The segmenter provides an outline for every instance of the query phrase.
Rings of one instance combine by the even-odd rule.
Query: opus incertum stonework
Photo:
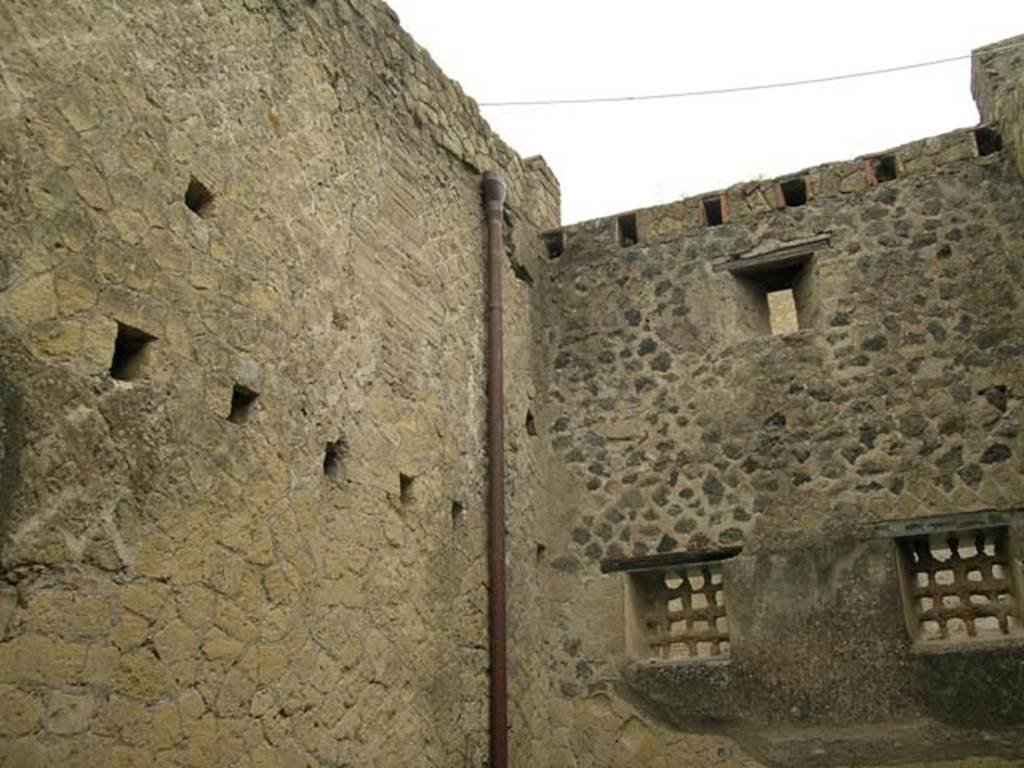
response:
[[[483,173],[499,170],[507,187],[501,247],[504,515],[509,763],[526,768],[926,766],[1008,768],[1024,762],[1024,37],[980,49],[973,58],[979,125],[861,157],[560,229],[558,182],[541,159],[516,156],[378,0],[208,2],[7,0],[0,8],[0,767],[493,766],[488,518],[492,511],[488,413],[488,231],[480,192]]]

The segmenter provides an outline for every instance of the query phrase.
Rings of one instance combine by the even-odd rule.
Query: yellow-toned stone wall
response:
[[[490,133],[473,106],[378,2],[5,2],[0,10],[0,434],[0,579],[0,765],[11,766],[480,765],[487,751],[483,231],[480,174],[503,168],[511,185],[508,216],[518,268],[537,271],[538,231],[558,225],[558,186],[540,160],[523,161]],[[509,261],[506,278],[508,401],[512,741],[519,765],[538,762],[550,736],[539,600],[543,526],[532,480],[541,476],[540,444],[524,430],[533,386],[534,298]],[[118,322],[154,336],[140,378],[118,382],[110,374]],[[227,420],[236,384],[259,393],[244,424]],[[184,204],[192,176],[215,193],[214,205],[199,216]],[[343,454],[339,468],[323,471],[328,442]],[[415,479],[403,500],[399,474]]]
[[[611,529],[595,521],[605,501],[580,473],[606,478],[604,445],[650,440],[653,457],[668,431],[647,434],[667,408],[657,399],[643,415],[616,403],[624,391],[606,371],[570,378],[565,350],[605,345],[628,303],[655,300],[669,289],[617,252],[603,264],[611,220],[569,229],[565,261],[550,262],[540,235],[558,228],[558,184],[540,158],[521,159],[491,132],[474,105],[407,35],[379,0],[246,0],[239,2],[9,0],[0,7],[0,699],[0,766],[482,766],[487,764],[485,313],[481,173],[498,167],[509,179],[505,319],[511,763],[515,766],[758,768],[717,723],[677,730],[624,680],[622,581],[597,572]],[[911,198],[935,196],[922,179],[948,163],[976,187],[1003,182],[995,159],[976,164],[972,140],[963,131],[901,149],[900,174],[917,177]],[[638,212],[639,252],[669,247],[703,227],[696,199]],[[809,171],[811,197],[828,202],[830,223],[851,215],[842,196],[876,194],[862,159]],[[778,216],[771,185],[752,183],[728,189],[730,220],[776,246],[796,230],[754,220]],[[111,370],[119,328],[150,336],[137,376],[118,380]],[[990,109],[1019,148],[1019,88]],[[648,553],[669,539],[654,517],[628,542]],[[606,428],[564,435],[571,420],[614,410]],[[197,182],[214,193],[213,203],[196,214],[185,202]],[[691,320],[718,331],[714,301],[703,301]],[[235,390],[258,394],[246,414],[231,416]],[[674,527],[669,550],[692,538],[698,526]],[[737,535],[719,518],[697,534]],[[881,291],[879,303],[892,311],[907,302]],[[663,374],[674,364],[661,351],[650,366]],[[985,219],[1006,221],[1004,198]],[[594,291],[613,272],[616,289]]]

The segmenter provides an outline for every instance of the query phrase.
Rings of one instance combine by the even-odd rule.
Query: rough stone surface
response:
[[[869,173],[870,158],[803,170],[809,200],[799,207],[783,207],[774,179],[726,189],[728,219],[707,227],[700,197],[636,212],[638,243],[621,244],[615,216],[565,228],[563,252],[549,269],[551,446],[556,454],[553,507],[564,514],[564,533],[557,551],[555,677],[561,695],[586,700],[595,690],[614,689],[686,733],[730,733],[767,766],[863,765],[959,758],[964,764],[1018,765],[1024,750],[1024,701],[1017,681],[1024,659],[1020,633],[991,647],[962,645],[925,655],[912,645],[904,622],[892,540],[876,536],[876,523],[1023,507],[1024,325],[1021,321],[1024,188],[1017,172],[1020,114],[1017,105],[1020,53],[977,59],[999,97],[989,109],[981,97],[983,119],[1007,139],[1002,151],[982,156],[973,128],[891,149],[897,178],[880,182]],[[727,662],[659,661],[634,659],[623,634],[608,631],[633,621],[620,596],[626,576],[601,574],[600,565],[680,552],[703,553],[737,545],[743,552],[724,566],[731,644]],[[739,277],[745,266],[792,248],[812,254],[796,285],[800,329],[772,336]],[[1021,537],[1019,516],[1010,534]]]
[[[244,3],[9,1],[0,6],[0,578],[0,766],[479,766],[487,764],[485,317],[481,173],[499,167],[510,182],[505,272],[511,751],[514,766],[726,766],[880,764],[1007,767],[1020,740],[1019,646],[924,656],[909,651],[889,543],[870,533],[875,522],[1022,505],[1021,307],[1023,94],[1019,62],[982,51],[973,82],[984,120],[1000,129],[1006,148],[983,158],[969,129],[895,149],[897,179],[879,184],[865,159],[805,171],[809,204],[783,210],[775,182],[749,182],[726,190],[727,222],[707,229],[698,198],[636,213],[638,243],[620,247],[613,218],[568,228],[557,260],[546,249],[558,224],[558,184],[540,158],[521,159],[487,128],[474,105],[376,0],[251,0]],[[635,663],[626,652],[623,576],[601,574],[602,560],[743,546],[725,570],[736,639],[727,665]],[[728,268],[738,260],[826,234],[801,285],[799,332],[765,337]],[[951,680],[983,679],[987,698],[965,714]]]
[[[482,218],[478,185],[484,169],[503,168],[510,184],[509,228],[516,266],[539,275],[540,232],[558,226],[558,185],[540,159],[521,160],[487,129],[474,106],[377,2],[263,1],[236,4],[11,2],[0,7],[0,422],[2,597],[0,765],[170,766],[478,765],[487,753],[487,705]],[[510,456],[511,734],[516,759],[539,763],[551,742],[547,677],[537,543],[548,539],[537,496],[544,444],[527,436],[522,422],[533,398],[534,292],[509,265],[506,289]],[[109,375],[119,323],[153,337],[136,380],[115,380]],[[233,390],[238,385],[258,394],[243,423],[229,421]],[[212,205],[197,215],[184,202],[193,176],[214,194]],[[414,478],[413,494],[401,498],[399,473]],[[467,512],[454,529],[450,509],[456,500]],[[327,444],[336,448],[338,464],[325,473]]]

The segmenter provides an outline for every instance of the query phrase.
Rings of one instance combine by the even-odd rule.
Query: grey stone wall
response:
[[[551,400],[565,404],[552,429],[554,446],[586,496],[570,551],[581,562],[743,542],[752,530],[782,546],[833,516],[844,530],[875,519],[1010,505],[1018,501],[1018,403],[1012,393],[1021,371],[1017,319],[1020,182],[1006,172],[1002,155],[976,159],[970,130],[927,142],[959,149],[959,159],[854,194],[813,200],[804,207],[777,210],[745,221],[686,233],[676,241],[622,248],[600,230],[569,232],[567,253],[551,270],[557,316]],[[719,267],[745,255],[811,241],[813,282],[805,326],[793,335],[771,336],[744,321],[753,312],[737,291],[738,279]],[[899,154],[921,151],[928,143],[900,150]]]
[[[998,55],[975,73],[983,117],[1005,137],[1006,149],[980,158],[974,131],[959,131],[891,151],[898,178],[881,184],[869,158],[806,170],[808,205],[784,210],[775,180],[739,184],[722,193],[726,222],[710,229],[699,197],[636,213],[638,244],[619,245],[615,217],[566,229],[562,256],[549,260],[541,234],[558,227],[558,184],[540,158],[521,159],[493,135],[472,104],[377,0],[258,0],[241,4],[12,1],[0,7],[0,562],[0,762],[14,766],[484,765],[487,739],[483,233],[479,174],[500,167],[509,179],[506,315],[511,754],[514,766],[743,766],[891,762],[1004,767],[1019,744],[1019,650],[914,656],[901,623],[890,544],[874,524],[930,514],[1021,507],[1021,204],[1019,67]],[[745,548],[725,569],[735,632],[730,666],[633,664],[625,653],[622,577],[600,573],[601,561],[727,546]],[[797,243],[815,252],[799,283],[801,331],[769,337],[762,297],[728,268]],[[983,679],[984,687],[964,708],[950,679]]]
[[[880,153],[893,159],[897,178],[880,182],[868,157],[806,170],[807,205],[785,207],[775,179],[738,185],[725,191],[726,223],[707,227],[701,196],[637,213],[638,244],[620,243],[616,216],[567,228],[563,255],[550,262],[550,438],[556,455],[554,507],[565,515],[566,534],[552,562],[562,594],[555,670],[561,696],[578,703],[611,691],[683,731],[729,733],[768,765],[843,765],[975,756],[1007,760],[1021,752],[1020,693],[1011,681],[1024,660],[1021,643],[1008,638],[994,650],[960,649],[937,660],[917,654],[905,629],[892,539],[878,539],[875,525],[885,521],[988,510],[1012,511],[1024,506],[1024,440],[1021,436],[1024,326],[1020,319],[1024,195],[1012,146],[983,156],[975,130],[962,130]],[[730,609],[731,656],[728,662],[636,662],[626,653],[623,575],[600,573],[601,563],[679,552],[708,552],[741,545],[742,554],[724,566]],[[729,270],[788,249],[812,254],[796,288],[802,328],[785,336],[769,334],[754,290]]]

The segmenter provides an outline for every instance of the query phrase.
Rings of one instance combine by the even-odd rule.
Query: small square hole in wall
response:
[[[239,384],[235,384],[233,389],[228,420],[233,423],[238,424],[245,423],[249,418],[252,412],[253,406],[259,395],[254,390]]]
[[[542,236],[549,258],[554,259],[561,257],[564,252],[564,236],[563,231],[557,231],[546,233]]]
[[[926,644],[1002,637],[1019,634],[1022,603],[1019,565],[1012,551],[1007,527],[994,527],[927,535],[906,536],[898,539],[904,612],[912,639]]]
[[[205,185],[194,176],[190,179],[184,198],[184,202],[189,209],[198,215],[204,217],[209,215],[212,211],[212,205],[214,201],[214,193]]]
[[[459,528],[465,523],[466,517],[466,512],[465,505],[461,502],[457,500],[453,500],[451,506],[451,519],[453,528]]]
[[[399,478],[399,483],[400,499],[401,503],[406,504],[412,503],[414,499],[414,485],[415,479],[413,476],[400,473]]]
[[[895,155],[889,154],[872,157],[868,161],[868,166],[870,170],[871,182],[879,184],[897,179],[897,164]]]
[[[715,195],[717,196],[707,197],[702,200],[702,209],[704,222],[706,226],[711,227],[722,225],[725,221],[726,216],[725,199],[725,195]]]
[[[998,130],[990,126],[982,126],[974,130],[974,136],[979,156],[985,156],[1002,151],[1002,140],[1001,135]]]
[[[141,378],[144,374],[149,355],[149,348],[155,337],[139,329],[118,322],[113,355],[110,370],[112,378],[125,381],[132,381]]]
[[[780,182],[779,189],[782,200],[785,207],[797,207],[805,205],[808,199],[806,181],[801,177],[797,177]]]
[[[617,222],[618,239],[621,246],[626,247],[634,245],[638,242],[638,235],[636,214],[626,214],[618,217]]]
[[[528,410],[525,419],[525,429],[528,435],[532,437],[536,437],[538,433],[536,427],[535,418],[532,410]]]
[[[340,437],[336,440],[327,442],[325,445],[323,461],[323,472],[326,477],[337,480],[343,476],[344,468],[344,460],[347,453],[347,443],[344,437]]]

